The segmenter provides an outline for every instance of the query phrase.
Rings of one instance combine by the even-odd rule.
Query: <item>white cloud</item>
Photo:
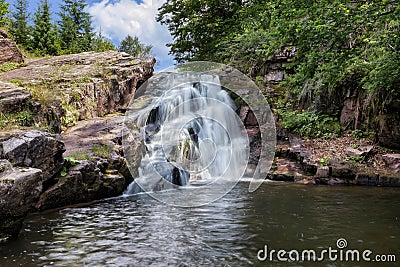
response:
[[[99,31],[101,29],[103,35],[109,38],[114,42],[119,44],[128,34],[132,36],[138,36],[140,41],[153,46],[152,52],[160,63],[159,68],[167,67],[173,64],[172,57],[168,55],[169,49],[166,44],[171,42],[172,38],[169,33],[168,29],[154,20],[158,12],[158,8],[162,5],[165,0],[145,0],[141,1],[129,0],[102,0],[101,2],[89,4],[88,11],[93,17],[93,22],[96,30]]]

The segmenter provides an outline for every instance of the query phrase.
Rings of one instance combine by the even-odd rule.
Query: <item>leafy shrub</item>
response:
[[[8,113],[0,113],[0,128],[5,129],[12,127],[19,127],[17,126],[25,127],[29,127],[34,125],[34,117],[31,111],[29,110],[22,110],[22,111],[15,113],[10,114]]]
[[[16,69],[20,67],[26,66],[26,64],[25,63],[9,62],[10,63],[6,63],[2,65],[0,65],[0,72],[5,72],[10,71]]]
[[[340,124],[337,119],[324,114],[319,114],[315,112],[311,111],[300,112],[296,111],[286,111],[280,112],[281,119],[280,123],[282,127],[300,135],[304,137],[309,137],[311,138],[327,136],[329,134],[333,134],[340,135]]]

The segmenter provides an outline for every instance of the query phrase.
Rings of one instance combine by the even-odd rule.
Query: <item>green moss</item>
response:
[[[112,151],[112,147],[103,144],[99,144],[92,147],[92,151],[94,155],[104,158],[109,158]]]
[[[7,63],[0,65],[0,72],[6,72],[17,69],[21,67],[28,66],[24,63],[10,62],[8,63]]]
[[[80,151],[73,153],[71,156],[66,158],[66,159],[69,158],[77,161],[84,160],[88,160],[92,159],[92,157],[90,153],[85,151]]]
[[[9,82],[14,84],[18,86],[22,86],[23,85],[23,81],[19,79],[13,79],[9,81]]]
[[[71,67],[67,65],[65,65],[61,67],[61,71],[63,71],[63,72],[71,70]]]
[[[79,113],[74,106],[70,105],[65,101],[62,101],[62,106],[65,110],[66,111],[64,116],[61,118],[61,122],[64,127],[68,127],[76,125],[79,117]]]

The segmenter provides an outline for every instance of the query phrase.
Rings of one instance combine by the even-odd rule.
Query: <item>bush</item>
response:
[[[311,111],[305,111],[301,112],[294,110],[296,111],[281,111],[279,115],[280,115],[281,120],[277,122],[280,123],[282,127],[290,131],[305,137],[313,138],[318,137],[327,137],[333,134],[340,135],[340,124],[338,119],[329,116],[324,114],[319,114],[315,112]]]

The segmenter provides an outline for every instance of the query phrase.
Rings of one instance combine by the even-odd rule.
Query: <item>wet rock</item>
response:
[[[304,177],[305,176],[295,171],[276,171],[268,175],[267,178],[274,181],[290,182],[294,182],[298,180],[302,180]]]
[[[321,166],[323,167],[318,167],[317,171],[315,176],[318,178],[325,178],[329,177],[329,173],[330,171],[328,166]]]
[[[387,187],[400,187],[400,175],[381,175],[379,178],[379,185]]]
[[[13,168],[5,171],[0,174],[0,242],[17,237],[22,226],[22,224],[28,212],[37,201],[42,190],[43,171],[33,168]]]
[[[5,137],[0,142],[0,157],[9,161],[15,166],[36,168],[41,169],[45,180],[52,178],[57,173],[60,171],[63,165],[63,159],[62,155],[65,150],[63,141],[62,141],[60,136],[37,130],[33,130]]]
[[[382,156],[382,160],[385,162],[386,166],[393,170],[394,170],[395,173],[399,173],[400,171],[400,154],[386,154]]]
[[[296,180],[297,185],[298,184],[307,185],[315,185],[316,183],[315,179],[311,178],[302,178],[304,179]]]
[[[85,198],[85,188],[83,183],[82,174],[80,171],[71,171],[64,177],[60,177],[58,183],[47,190],[41,195],[39,200],[35,207],[35,208],[39,210],[43,210],[61,207],[82,202]]]
[[[94,194],[93,198],[98,199],[117,196],[121,194],[126,187],[125,186],[125,177],[120,174],[106,174],[99,176],[99,179],[97,180],[94,192],[91,192]]]
[[[67,205],[91,201],[121,195],[126,187],[131,183],[136,175],[141,160],[144,147],[140,139],[141,135],[138,133],[134,135],[130,134],[131,139],[121,137],[128,132],[124,124],[125,116],[114,116],[105,118],[95,118],[85,121],[79,122],[77,126],[73,127],[66,131],[63,135],[65,142],[66,150],[65,155],[70,157],[75,160],[78,155],[84,155],[87,160],[80,160],[73,166],[68,162],[64,164],[65,172],[65,177],[60,176],[56,178],[56,182],[42,194],[36,208],[42,210],[60,207]],[[129,165],[127,161],[123,156],[123,151],[122,140],[125,140],[126,150],[130,156],[131,161]],[[101,155],[96,154],[95,147],[99,148]],[[134,177],[131,171],[135,173]]]
[[[323,185],[350,185],[354,184],[354,181],[351,179],[335,177],[332,177],[328,178],[316,178],[315,180],[316,184]]]
[[[98,177],[101,170],[96,166],[96,162],[88,160],[83,160],[77,165],[71,168],[70,167],[70,172],[73,173],[80,172],[82,177],[82,181],[84,184],[91,185],[95,182]]]
[[[351,180],[355,179],[356,175],[356,173],[351,169],[341,165],[333,165],[331,171],[331,176],[336,178],[351,179]]]
[[[356,178],[356,183],[357,185],[370,186],[375,186],[379,184],[379,177],[377,174],[359,173]]]

